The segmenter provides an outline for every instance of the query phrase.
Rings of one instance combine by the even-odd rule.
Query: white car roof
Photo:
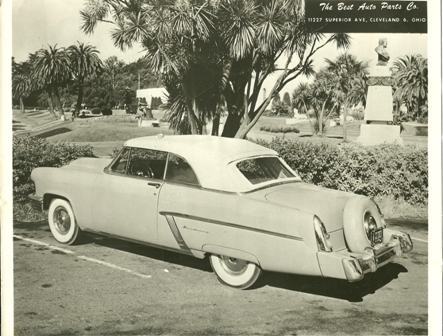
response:
[[[181,135],[163,136],[151,136],[132,139],[126,142],[125,146],[144,148],[168,152],[178,155],[186,159],[194,170],[202,186],[206,188],[228,191],[239,191],[239,181],[233,181],[227,169],[228,163],[244,158],[259,156],[278,155],[275,151],[253,143],[247,140],[203,135]]]

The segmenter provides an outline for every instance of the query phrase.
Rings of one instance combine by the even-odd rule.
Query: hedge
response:
[[[269,124],[271,125],[264,125],[260,127],[260,130],[263,131],[275,133],[299,133],[300,131],[297,127],[288,125],[275,125]]]
[[[402,199],[411,204],[419,204],[426,205],[428,201],[428,148],[418,148],[414,146],[383,145],[366,147],[355,143],[329,144],[322,144],[289,140],[275,137],[272,141],[258,140],[259,144],[277,151],[282,158],[299,174],[304,181],[329,188],[365,195],[370,197],[381,196],[391,196],[397,199]]]
[[[90,145],[81,145],[70,144],[66,142],[60,142],[54,143],[38,137],[26,137],[22,138],[14,137],[13,140],[13,198],[14,202],[28,202],[28,195],[34,191],[34,184],[30,177],[32,170],[37,167],[59,167],[67,164],[74,159],[81,157],[95,157]]]

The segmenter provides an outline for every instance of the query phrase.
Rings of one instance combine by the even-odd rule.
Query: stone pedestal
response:
[[[360,135],[356,141],[364,145],[377,145],[387,143],[403,145],[403,140],[400,136],[400,126],[396,125],[378,124],[362,124],[360,128]]]
[[[360,135],[356,140],[363,145],[374,145],[386,143],[392,143],[403,144],[403,140],[400,136],[400,126],[392,125],[393,119],[393,115],[392,80],[390,71],[387,66],[376,66],[371,69],[367,80],[368,86],[368,92],[364,118],[365,124],[361,125],[360,131]]]

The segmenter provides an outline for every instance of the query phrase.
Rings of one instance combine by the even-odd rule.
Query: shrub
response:
[[[363,107],[358,107],[360,108],[353,109],[350,111],[349,116],[351,116],[355,119],[353,120],[363,120],[365,112]]]
[[[289,125],[274,125],[270,124],[272,125],[264,125],[260,127],[260,130],[263,131],[275,133],[299,133],[300,131],[297,127]]]
[[[402,199],[410,204],[423,205],[427,204],[428,194],[428,149],[411,146],[385,145],[365,147],[354,143],[343,143],[338,145],[313,143],[287,140],[280,138],[275,138],[270,141],[258,140],[259,144],[276,150],[287,163],[307,182],[333,189],[351,192],[372,197],[392,196],[396,199]]]
[[[99,114],[101,113],[101,109],[98,107],[94,107],[93,109],[92,107],[91,113],[94,114]]]
[[[107,107],[102,107],[101,110],[101,112],[103,116],[112,115],[113,112],[111,108]]]
[[[138,119],[135,119],[134,115],[112,115],[108,116],[104,116],[103,118],[92,118],[87,122],[100,123],[138,123]]]
[[[27,137],[21,138],[13,137],[13,196],[14,202],[28,202],[27,196],[34,191],[34,185],[30,177],[32,170],[37,167],[59,167],[67,164],[74,159],[81,157],[94,157],[91,145],[82,146],[63,142],[53,143],[41,138],[35,137]]]

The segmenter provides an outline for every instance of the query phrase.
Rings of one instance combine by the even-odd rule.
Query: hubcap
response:
[[[55,209],[54,214],[54,225],[56,229],[60,234],[64,235],[68,233],[70,229],[71,225],[71,220],[69,215],[65,208],[60,206]]]
[[[377,224],[375,219],[369,211],[365,213],[364,218],[364,226],[368,239],[370,239],[371,235],[370,236],[371,231],[375,231],[377,228]]]
[[[222,258],[223,263],[222,264],[225,270],[232,275],[240,275],[244,273],[247,267],[248,263],[248,262],[243,260],[224,256]]]

